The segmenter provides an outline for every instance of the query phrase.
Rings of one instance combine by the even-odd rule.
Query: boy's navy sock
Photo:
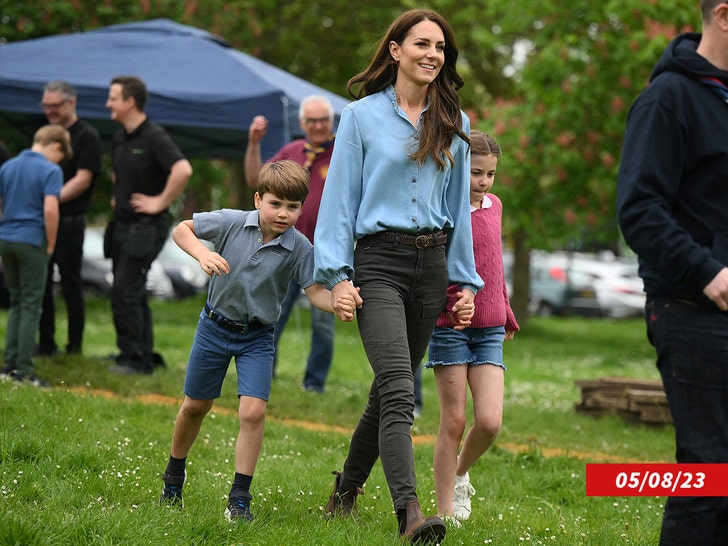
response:
[[[243,474],[235,472],[235,474],[233,483],[231,488],[231,492],[236,491],[240,491],[249,492],[253,476]]]
[[[185,477],[186,462],[186,458],[176,458],[170,455],[167,467],[165,473],[167,475],[177,477]]]

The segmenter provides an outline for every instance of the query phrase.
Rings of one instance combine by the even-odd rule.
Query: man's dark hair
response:
[[[135,76],[117,76],[111,80],[111,84],[118,84],[122,86],[122,95],[124,99],[128,99],[130,96],[134,98],[138,110],[144,112],[148,96],[147,88],[144,82],[139,78]]]

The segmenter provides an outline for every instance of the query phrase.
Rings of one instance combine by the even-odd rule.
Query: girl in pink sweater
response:
[[[489,449],[501,428],[503,408],[504,386],[503,341],[512,339],[519,327],[510,306],[506,287],[501,243],[502,204],[498,196],[488,193],[492,187],[501,150],[495,139],[480,131],[472,130],[470,134],[471,144],[471,167],[470,200],[474,250],[477,271],[486,286],[476,294],[474,315],[469,328],[457,331],[453,327],[457,322],[450,310],[459,289],[456,285],[448,287],[448,306],[439,318],[429,344],[429,360],[424,367],[433,368],[440,402],[440,421],[434,456],[434,476],[438,514],[457,526],[471,515],[470,497],[476,492],[469,481],[468,471],[477,459]],[[466,402],[468,386],[472,394],[475,423],[466,435],[458,457],[458,450],[466,425]]]

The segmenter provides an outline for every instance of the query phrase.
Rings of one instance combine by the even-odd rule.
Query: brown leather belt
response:
[[[360,241],[364,241],[368,238],[374,238],[400,244],[407,246],[413,246],[419,249],[424,249],[430,247],[438,247],[447,244],[447,234],[442,231],[432,232],[428,233],[414,234],[391,231],[383,231],[363,237]]]

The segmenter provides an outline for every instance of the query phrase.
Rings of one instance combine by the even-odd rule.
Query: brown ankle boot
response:
[[[406,525],[405,530],[402,536],[414,544],[438,544],[442,542],[445,536],[446,530],[443,520],[437,516],[426,517],[422,514],[418,500],[413,500],[406,504]]]
[[[338,493],[338,489],[340,484],[342,473],[338,471],[331,471],[336,476],[333,491],[325,509],[325,513],[332,516],[336,515],[341,516],[352,516],[356,517],[358,515],[357,506],[357,496],[364,494],[362,489],[358,487],[347,491],[343,493]]]

